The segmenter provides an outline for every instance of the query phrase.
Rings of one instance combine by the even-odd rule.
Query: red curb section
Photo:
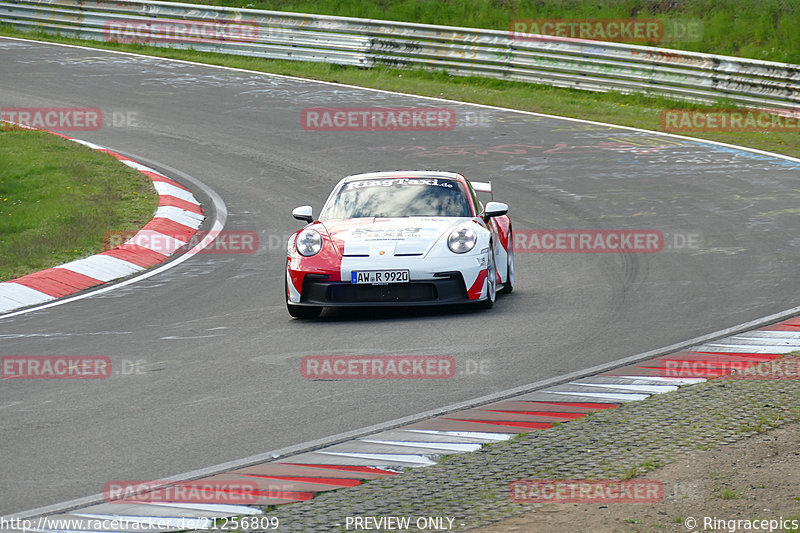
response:
[[[301,483],[306,483],[318,485],[329,485],[337,487],[351,487],[361,484],[360,480],[349,478],[335,478],[313,477],[303,477],[267,475],[247,474],[242,474],[249,477],[279,480],[282,481],[291,481]]]
[[[160,195],[158,205],[165,207],[175,207],[201,215],[204,214],[201,207],[185,200],[172,196],[164,195]]]
[[[55,267],[27,275],[10,281],[16,283],[23,285],[48,295],[56,298],[77,292],[93,286],[103,284],[102,281],[62,268]]]
[[[156,264],[164,262],[168,256],[160,253],[140,246],[135,244],[123,244],[98,255],[106,255],[130,262],[144,268],[148,268]]]
[[[552,427],[552,422],[534,422],[515,420],[504,421],[494,420],[469,420],[449,418],[443,418],[446,420],[475,424],[488,424],[506,427],[507,428],[545,429]]]
[[[54,267],[4,282],[22,285],[54,298],[66,296],[105,283],[102,281],[61,267]],[[169,256],[135,244],[123,244],[95,255],[106,255],[143,268],[148,268],[165,261]],[[198,230],[167,218],[153,217],[141,230],[155,231],[187,243]],[[159,207],[175,207],[195,214],[204,215],[202,207],[183,199],[168,195],[159,195],[157,191]],[[154,182],[163,182],[191,193],[187,187],[167,177],[150,170],[137,170]],[[116,152],[102,147],[94,149],[112,156],[121,162],[128,161],[139,163]],[[39,130],[70,140],[76,139],[63,134],[46,130]]]
[[[756,331],[798,331],[800,327],[800,317],[796,317],[765,328],[760,328]]]
[[[287,466],[294,466],[318,469],[322,469],[337,470],[352,473],[359,473],[364,475],[359,479],[373,479],[378,476],[387,475],[396,475],[397,472],[376,467],[345,465],[312,464],[290,463],[271,463],[272,465]]]
[[[400,430],[425,430],[435,432],[505,434],[523,433],[552,427],[553,423],[579,419],[590,413],[619,407],[620,403],[583,401],[572,402],[528,400],[516,400],[512,398],[483,406],[460,411],[403,426]],[[608,377],[625,376],[634,380],[637,376],[646,380],[648,376],[663,379],[664,385],[671,385],[669,378],[664,378],[666,370],[675,370],[678,385],[685,382],[680,381],[681,364],[691,365],[691,377],[722,378],[730,374],[732,367],[747,368],[782,357],[780,353],[747,353],[696,351],[680,351],[598,374],[594,377]],[[291,494],[292,488],[300,494],[313,496],[318,492],[359,485],[361,480],[397,474],[377,467],[321,464],[306,464],[271,462],[236,471],[240,475],[281,481],[280,488]],[[800,316],[763,329],[759,331],[796,331],[800,326]],[[613,390],[615,383],[609,383],[608,387]],[[333,478],[331,471],[339,473]],[[283,503],[292,503],[288,498]],[[663,382],[650,382],[654,385]]]
[[[564,413],[540,411],[521,411],[499,410],[487,410],[487,412],[508,413],[522,415],[545,417],[551,417],[557,419],[558,421],[579,419],[587,415],[584,413]]]
[[[448,437],[463,438],[503,439],[515,434],[550,428],[554,423],[580,419],[590,413],[619,407],[621,403],[615,399],[615,388],[619,391],[638,389],[625,389],[625,383],[615,380],[601,380],[597,385],[606,383],[613,401],[553,401],[534,399],[506,399],[475,408],[466,409],[399,427],[392,431],[408,432],[407,437],[399,437],[413,447],[416,440],[425,440],[425,434],[436,434],[439,439],[427,442],[435,449],[437,441],[446,446]],[[266,462],[206,478],[213,481],[218,475],[227,480],[232,476],[255,481],[258,488],[247,492],[254,500],[250,505],[280,505],[310,500],[318,493],[358,486],[364,481],[399,474],[376,458],[372,466],[342,464],[314,463],[293,463],[291,455],[282,462]],[[693,378],[724,378],[731,375],[732,369],[748,368],[781,358],[784,354],[770,353],[740,353],[720,351],[679,351],[594,375],[584,380],[624,376],[633,385],[644,382],[646,386],[679,386],[694,382]],[[800,318],[793,318],[759,331],[782,331],[800,327]],[[681,365],[689,365],[692,371],[685,377],[680,375]],[[671,374],[665,371],[676,371],[675,381],[670,379]],[[564,395],[565,390],[552,391]],[[574,382],[579,388],[583,382]]]
[[[167,218],[155,217],[142,228],[143,231],[154,231],[187,243],[196,232],[196,230]]]
[[[165,176],[150,171],[142,170],[139,172],[141,172],[150,178],[154,182],[163,182],[184,190],[190,192],[188,188],[178,182],[171,179]]]

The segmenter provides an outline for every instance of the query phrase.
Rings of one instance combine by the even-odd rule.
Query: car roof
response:
[[[457,181],[469,190],[468,181],[462,174],[455,172],[428,170],[398,170],[394,171],[385,171],[355,174],[347,176],[341,179],[334,188],[335,192],[346,183],[369,179],[415,178],[443,178]],[[469,192],[466,195],[473,213],[477,213],[479,208],[475,204]],[[328,204],[327,200],[323,207],[323,211]]]
[[[367,179],[413,178],[424,178],[435,177],[455,180],[465,184],[466,179],[462,174],[454,172],[426,170],[407,170],[403,171],[386,171],[366,173],[350,175],[341,180],[342,183]]]

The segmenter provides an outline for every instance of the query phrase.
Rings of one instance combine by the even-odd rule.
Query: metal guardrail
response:
[[[375,20],[138,0],[0,0],[0,21],[23,29],[38,30],[94,40],[129,40],[163,46],[277,59],[321,62],[370,68],[377,65],[445,71],[451,75],[479,76],[596,91],[641,92],[710,103],[723,98],[738,105],[770,107],[797,110],[800,105],[800,65],[795,65],[616,43],[510,33],[500,31]]]

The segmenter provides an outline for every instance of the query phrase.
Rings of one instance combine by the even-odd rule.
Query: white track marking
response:
[[[106,255],[95,255],[86,258],[59,265],[58,268],[62,268],[106,282],[144,270],[144,268],[124,260]]]
[[[481,448],[482,444],[458,443],[452,443],[425,441],[395,441],[371,439],[360,439],[360,442],[388,445],[400,447],[408,447],[427,448],[439,450],[444,450],[454,452],[467,452],[474,451]]]
[[[382,464],[385,462],[404,462],[416,466],[430,466],[437,463],[424,455],[412,454],[391,454],[369,453],[317,451],[317,453],[329,455],[368,460],[373,462],[372,466]]]
[[[160,181],[154,181],[153,184],[156,190],[160,196],[171,196],[199,205],[199,204],[191,192],[166,182]]]
[[[23,305],[32,305],[49,301],[55,298],[19,283],[9,282],[4,282],[0,284],[0,312],[6,310],[15,309]]]

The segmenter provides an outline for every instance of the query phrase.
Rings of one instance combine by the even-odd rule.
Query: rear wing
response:
[[[491,182],[484,182],[470,181],[471,184],[474,190],[477,192],[490,194],[493,200],[492,187]]]

